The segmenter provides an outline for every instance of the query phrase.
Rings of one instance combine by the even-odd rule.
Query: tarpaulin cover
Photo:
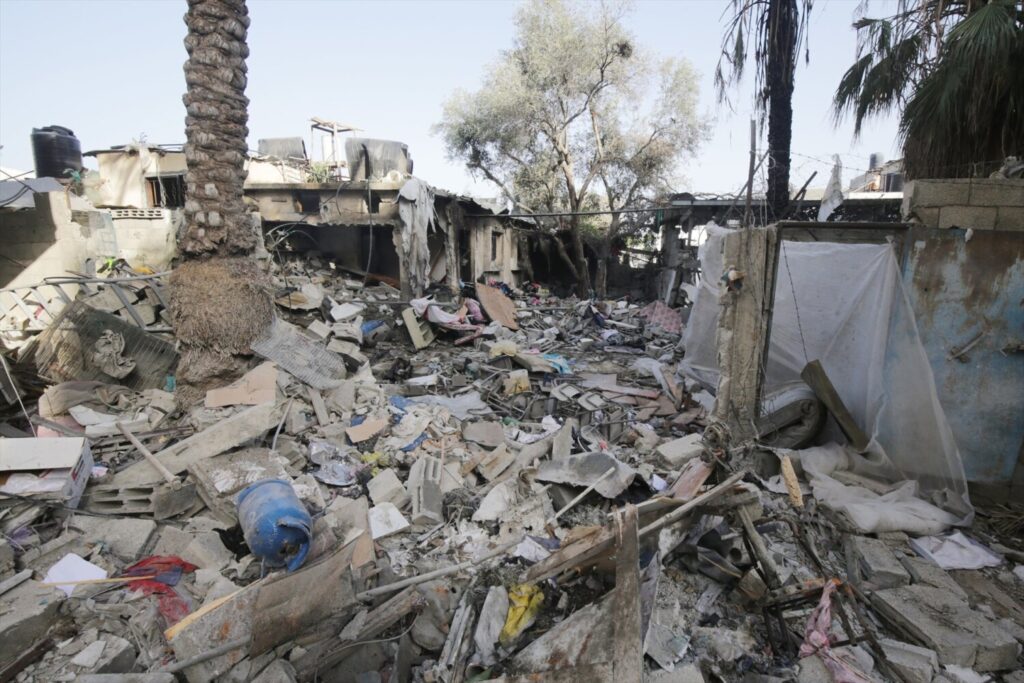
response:
[[[767,361],[765,395],[802,383],[800,372],[809,361],[819,359],[838,394],[871,440],[853,469],[864,474],[896,480],[915,480],[931,502],[954,515],[966,525],[972,517],[962,461],[935,388],[932,370],[918,334],[915,318],[903,285],[892,244],[844,244],[824,242],[795,242],[782,240],[780,246],[769,352]],[[683,338],[686,350],[683,372],[712,389],[717,388],[718,374],[716,335],[723,265],[722,242],[730,230],[710,223],[707,240],[699,252],[704,276]],[[836,425],[830,421],[818,442],[846,441]]]

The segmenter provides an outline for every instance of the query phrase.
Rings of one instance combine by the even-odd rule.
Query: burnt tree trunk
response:
[[[771,48],[768,56],[767,79],[766,86],[768,97],[768,145],[769,149],[767,191],[767,203],[771,216],[775,219],[784,215],[790,199],[789,194],[790,156],[793,112],[792,102],[799,16],[796,0],[770,0],[768,14]]]
[[[576,214],[570,217],[570,230],[573,246],[573,254],[576,273],[577,295],[582,299],[590,298],[591,283],[588,263],[586,257],[584,244],[579,225],[579,218]],[[571,209],[575,212],[579,207]]]
[[[232,380],[248,368],[252,342],[264,333],[273,319],[273,308],[266,276],[251,255],[259,243],[258,222],[245,208],[243,190],[247,150],[246,45],[249,20],[245,0],[190,0],[185,20],[188,32],[184,42],[189,57],[184,66],[187,90],[183,98],[186,109],[186,174],[185,233],[178,247],[182,261],[170,278],[170,313],[182,354],[177,373],[180,403],[189,404],[201,398],[206,389]]]

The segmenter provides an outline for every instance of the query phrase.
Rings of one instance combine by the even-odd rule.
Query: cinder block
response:
[[[1024,207],[1008,206],[1000,206],[998,211],[995,228],[998,230],[1005,230],[1024,231]]]
[[[911,209],[926,207],[943,207],[953,205],[969,205],[971,187],[969,179],[953,179],[933,180],[925,179],[912,181],[905,186],[904,191],[905,200],[909,198],[909,205]]]
[[[1011,207],[1024,207],[1024,179],[1007,179],[988,178],[984,179],[974,179],[970,184],[970,192],[969,205],[974,206]]]
[[[411,501],[411,520],[413,524],[428,525],[435,525],[443,522],[443,497],[441,485],[442,479],[442,465],[439,459],[429,456],[420,456],[412,466],[407,481],[408,488]]]
[[[994,229],[998,213],[998,209],[994,207],[975,207],[960,205],[945,206],[940,209],[939,224],[940,229],[952,228],[975,229]]]
[[[914,220],[923,225],[930,228],[938,228],[939,224],[940,208],[915,208],[912,212],[904,213],[903,218],[908,221]]]

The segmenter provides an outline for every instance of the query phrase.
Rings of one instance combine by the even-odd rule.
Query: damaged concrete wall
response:
[[[927,227],[944,229],[953,227],[977,230],[1024,230],[1024,179],[976,178],[965,179],[919,180],[912,181],[905,186],[902,210],[904,220],[913,220]]]
[[[80,271],[87,257],[91,255],[90,240],[92,233],[89,227],[73,220],[67,197],[63,192],[35,194],[36,210],[0,213],[0,232],[2,236],[5,259],[0,259],[0,286],[10,288],[37,284],[47,277],[64,275],[71,271]]]
[[[516,285],[519,268],[518,253],[513,230],[506,228],[497,218],[469,218],[469,225],[472,278],[475,283],[481,275]]]
[[[953,179],[949,180],[917,180],[907,185],[903,209],[905,217],[915,221],[903,273],[919,330],[935,377],[939,398],[954,433],[968,479],[976,491],[995,498],[1018,497],[1024,492],[1024,377],[1024,307],[1024,179]]]
[[[769,312],[774,291],[773,286],[777,233],[774,227],[742,230],[727,235],[722,241],[723,273],[709,273],[708,277],[727,279],[726,291],[722,298],[716,340],[720,373],[714,417],[719,422],[727,426],[734,440],[755,437],[763,370],[763,358],[766,348],[765,341],[769,323]]]
[[[150,209],[145,217],[134,216],[132,211],[112,210],[114,231],[117,247],[117,256],[124,259],[134,268],[147,268],[159,272],[170,268],[172,261],[176,254],[176,235],[184,219],[183,212],[178,209]]]
[[[98,189],[101,199],[100,206],[119,207],[148,208],[152,206],[147,189],[146,177],[185,174],[185,155],[181,152],[164,152],[153,149],[139,149],[134,147],[130,149],[99,152],[95,153],[102,182]]]

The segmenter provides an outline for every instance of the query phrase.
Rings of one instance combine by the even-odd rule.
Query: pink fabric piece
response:
[[[659,300],[655,300],[649,304],[640,311],[639,315],[647,320],[650,327],[660,327],[665,333],[672,334],[681,334],[683,326],[682,321],[679,311],[671,308]]]
[[[872,679],[835,654],[831,648],[831,639],[829,633],[831,626],[831,597],[838,587],[834,580],[827,583],[823,589],[821,598],[808,620],[805,630],[805,639],[799,650],[799,656],[803,658],[814,655],[818,655],[831,674],[835,683],[870,683]]]

